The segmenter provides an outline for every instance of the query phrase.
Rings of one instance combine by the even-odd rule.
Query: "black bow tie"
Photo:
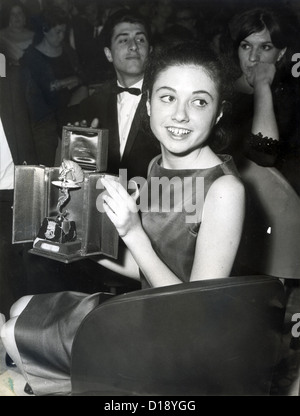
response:
[[[117,86],[116,89],[116,93],[118,94],[123,92],[127,92],[129,93],[137,96],[141,94],[142,93],[140,89],[138,88],[125,88]]]

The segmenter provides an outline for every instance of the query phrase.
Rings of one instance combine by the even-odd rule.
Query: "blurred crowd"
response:
[[[66,107],[78,104],[93,93],[98,86],[115,76],[114,68],[105,56],[102,32],[105,23],[112,14],[123,8],[131,8],[149,21],[151,36],[150,41],[152,48],[165,48],[169,45],[187,40],[197,40],[209,45],[219,53],[232,59],[229,70],[238,77],[240,69],[235,63],[234,50],[229,47],[229,23],[235,14],[250,7],[276,7],[280,4],[290,9],[291,13],[287,18],[290,33],[288,49],[285,60],[288,64],[288,73],[291,74],[293,54],[298,52],[298,26],[299,1],[293,0],[286,1],[212,0],[190,0],[186,1],[176,0],[110,0],[0,0],[1,15],[0,50],[6,57],[8,76],[12,76],[12,85],[15,90],[22,89],[26,100],[23,104],[27,108],[39,163],[49,166],[55,163],[55,156],[61,133],[60,115]],[[297,141],[298,132],[288,132],[290,141]],[[289,104],[295,111],[295,101],[288,98]],[[22,100],[21,94],[17,90],[18,100]],[[270,162],[258,161],[263,165]]]

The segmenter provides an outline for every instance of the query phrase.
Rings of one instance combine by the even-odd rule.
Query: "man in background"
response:
[[[66,119],[72,123],[79,120],[86,120],[86,125],[109,130],[108,163],[107,172],[118,174],[120,169],[127,169],[127,179],[137,176],[146,177],[149,163],[153,157],[160,153],[160,149],[154,136],[143,128],[143,119],[146,115],[146,94],[143,90],[143,82],[146,60],[151,49],[150,42],[150,32],[146,21],[134,12],[124,9],[113,13],[107,20],[102,31],[104,50],[107,59],[112,65],[114,69],[114,74],[113,78],[104,83],[94,94],[81,102],[78,106],[70,107]]]

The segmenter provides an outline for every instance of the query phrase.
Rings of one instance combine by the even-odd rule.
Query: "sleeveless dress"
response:
[[[169,170],[160,166],[160,156],[156,158],[152,165],[146,186],[141,190],[139,202],[141,209],[141,217],[143,226],[152,243],[157,254],[166,265],[183,281],[189,281],[196,241],[201,221],[203,203],[210,187],[215,180],[224,175],[238,175],[231,156],[221,155],[222,164],[206,169]],[[17,320],[15,328],[15,338],[27,377],[27,381],[36,395],[69,395],[71,391],[70,373],[72,344],[78,327],[89,312],[108,299],[112,295],[103,293],[87,294],[69,291],[65,292],[37,295],[33,296],[28,304]],[[182,184],[187,185],[182,187],[182,203],[178,200],[177,195]],[[143,289],[149,285],[145,278],[141,276]],[[200,201],[200,210],[195,204]],[[157,187],[157,180],[161,185]],[[155,195],[158,188],[161,190]]]
[[[153,192],[148,192],[148,212],[142,212],[141,215],[143,227],[149,238],[156,253],[159,257],[178,278],[184,282],[189,282],[192,267],[197,237],[201,222],[202,210],[203,204],[210,187],[215,180],[224,175],[230,175],[239,176],[238,172],[231,156],[227,155],[218,155],[222,163],[211,168],[203,169],[187,169],[183,170],[165,169],[160,164],[161,156],[156,157],[148,176],[148,190],[157,191],[157,187],[154,183],[160,180],[162,184],[159,200],[153,208]],[[149,285],[141,274],[142,288],[149,287]],[[178,194],[182,196],[182,202],[178,201]],[[170,201],[170,206],[164,206],[168,200]],[[186,178],[192,178],[189,183]],[[190,209],[196,206],[194,212]],[[143,197],[143,189],[140,196]]]

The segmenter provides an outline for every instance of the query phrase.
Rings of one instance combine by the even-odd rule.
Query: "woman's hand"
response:
[[[68,88],[70,90],[80,85],[81,83],[81,81],[79,77],[77,76],[71,76],[67,78],[63,78],[65,79],[61,80],[62,88]]]
[[[75,76],[71,76],[63,79],[53,81],[50,86],[50,90],[53,91],[59,91],[66,88],[70,90],[80,85],[81,83],[81,81],[79,77]]]
[[[140,218],[138,214],[138,209],[134,197],[129,195],[122,185],[118,182],[113,180],[102,178],[102,182],[108,194],[104,195],[103,196],[104,203],[103,206],[108,216],[115,226],[121,238],[127,237],[129,233],[142,228]]]
[[[276,72],[276,68],[274,64],[261,62],[258,62],[249,72],[246,76],[247,82],[255,89],[265,85],[271,86],[272,83]]]
[[[78,121],[77,120],[74,124],[75,127],[79,127],[88,128],[87,121],[85,120],[81,120],[80,122]],[[94,118],[91,123],[89,127],[95,129],[97,129],[99,126],[99,120],[98,118]],[[72,124],[70,123],[66,124],[69,126],[72,126]]]

